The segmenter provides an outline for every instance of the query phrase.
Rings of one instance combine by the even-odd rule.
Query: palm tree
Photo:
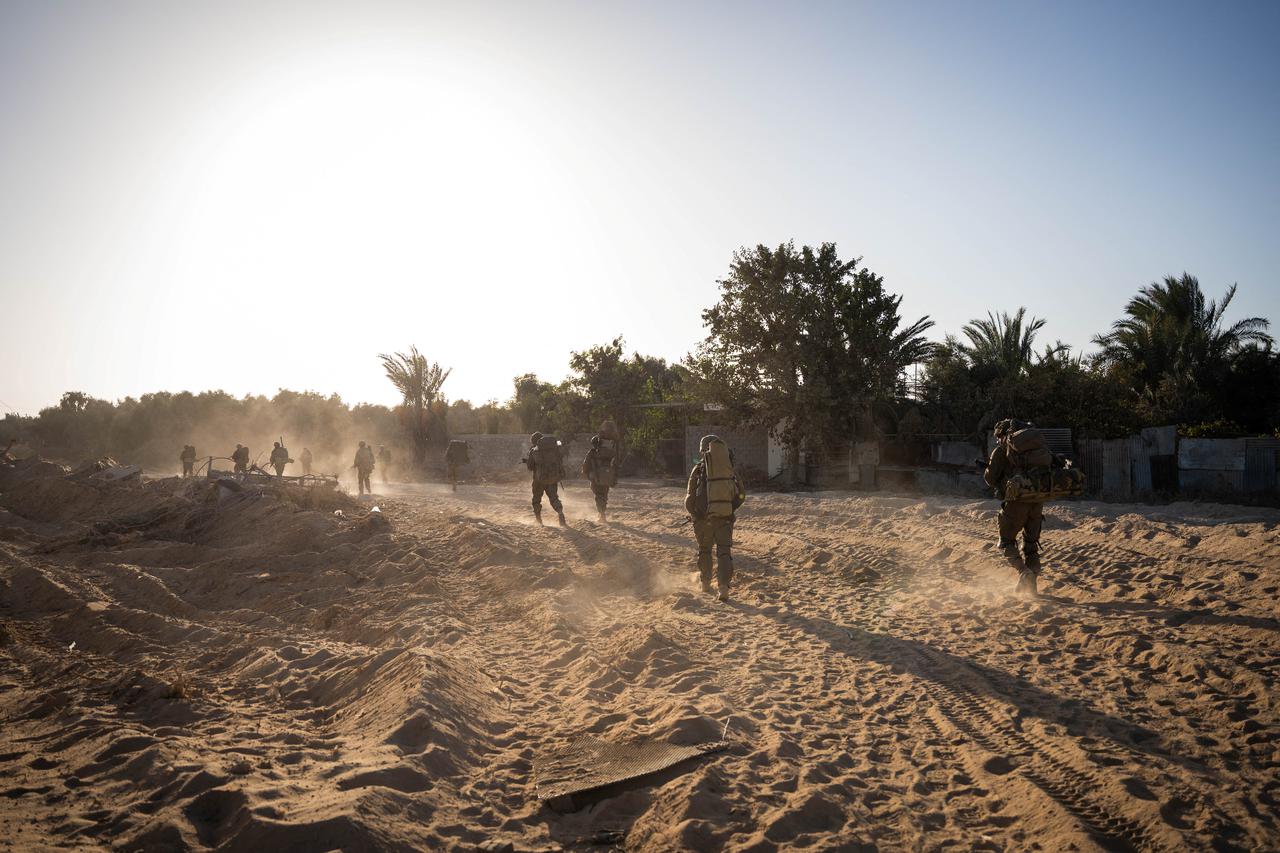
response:
[[[412,345],[408,353],[380,354],[386,375],[402,396],[404,413],[410,418],[409,428],[414,441],[414,454],[415,464],[420,467],[424,464],[429,440],[429,422],[432,404],[439,398],[441,387],[451,372],[451,368],[443,368],[437,363],[430,362]]]
[[[1104,366],[1128,366],[1140,385],[1136,390],[1149,397],[1166,378],[1175,383],[1198,385],[1203,389],[1215,387],[1223,379],[1233,357],[1247,345],[1269,346],[1274,342],[1266,332],[1270,323],[1260,316],[1243,319],[1224,327],[1224,315],[1236,292],[1236,284],[1231,285],[1220,302],[1206,299],[1196,278],[1184,272],[1180,278],[1168,276],[1143,288],[1125,307],[1125,317],[1115,322],[1108,334],[1095,336],[1093,342],[1102,348],[1096,359]]]
[[[1035,356],[1034,344],[1037,333],[1046,323],[1045,319],[1032,317],[1028,321],[1025,307],[1020,307],[1013,316],[1002,312],[996,314],[988,313],[988,318],[974,320],[961,328],[969,344],[959,343],[958,348],[974,366],[994,367],[1003,373],[1014,375],[1025,373],[1034,362]]]

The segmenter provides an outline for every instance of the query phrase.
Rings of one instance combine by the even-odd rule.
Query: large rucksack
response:
[[[709,517],[726,518],[732,517],[737,507],[739,494],[732,462],[727,444],[722,440],[717,438],[709,442],[707,451],[703,455],[704,474],[706,483],[706,512]]]
[[[616,433],[616,429],[609,433],[602,427],[599,437],[599,446],[594,449],[592,467],[590,474],[591,482],[595,485],[605,487],[614,487],[617,482],[617,473],[618,455]],[[613,423],[607,420],[604,425],[608,426]]]
[[[469,446],[464,440],[450,440],[446,450],[445,458],[447,463],[452,464],[469,464]]]
[[[542,485],[552,485],[558,483],[564,476],[563,456],[560,441],[553,436],[543,434],[531,452],[534,465],[534,472],[537,482]]]
[[[1002,498],[1007,501],[1042,502],[1083,495],[1085,479],[1083,473],[1067,464],[1062,467],[1054,467],[1054,457],[1039,430],[1029,427],[1010,434],[1003,439],[1010,472],[1005,482]]]

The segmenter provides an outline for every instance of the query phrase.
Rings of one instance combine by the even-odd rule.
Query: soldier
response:
[[[384,484],[388,483],[388,477],[389,467],[391,463],[391,452],[383,445],[380,446],[377,456],[377,462],[381,469],[381,479]]]
[[[194,446],[185,444],[180,455],[180,460],[182,464],[182,477],[186,478],[193,476],[194,463],[196,456],[196,452]]]
[[[531,445],[526,457],[523,461],[532,473],[532,504],[537,524],[542,525],[542,510],[541,501],[544,491],[553,509],[557,512],[560,526],[568,526],[558,494],[558,484],[564,475],[563,462],[559,441],[551,436],[545,436],[539,432],[534,432],[531,436]]]
[[[276,471],[277,477],[281,477],[287,464],[292,461],[289,457],[287,449],[283,447],[280,442],[275,442],[273,449],[270,455],[269,463]]]
[[[234,464],[234,473],[243,475],[247,474],[249,461],[249,450],[247,447],[237,444],[231,458]]]
[[[451,440],[447,447],[445,457],[447,472],[447,477],[453,491],[457,492],[458,480],[458,469],[460,465],[469,464],[469,447],[465,441],[457,440]]]
[[[1042,502],[1029,500],[1004,500],[1007,481],[1015,474],[1062,467],[1062,459],[1049,451],[1040,433],[1028,422],[1015,419],[1005,419],[996,424],[994,431],[997,442],[984,469],[984,480],[1002,502],[998,518],[999,546],[1007,559],[1019,572],[1018,592],[1034,597],[1038,594],[1037,580],[1041,565],[1039,554],[1043,517]],[[1017,538],[1020,532],[1023,537],[1023,559],[1019,561]]]
[[[591,448],[587,453],[582,464],[581,472],[590,481],[600,522],[605,524],[609,490],[617,483],[617,461],[615,449],[604,446],[601,435],[594,435],[591,439]]]
[[[312,471],[313,456],[311,452],[308,448],[304,447],[299,460],[301,464],[304,476],[310,475]]]
[[[375,466],[375,458],[372,448],[368,447],[364,441],[360,441],[358,450],[355,455],[354,466],[357,470],[359,495],[372,494],[370,479],[371,474]]]
[[[734,470],[732,454],[723,440],[713,434],[702,437],[699,447],[700,460],[693,468],[689,476],[685,507],[693,522],[698,549],[698,566],[702,590],[711,593],[712,546],[715,548],[719,600],[728,601],[734,571],[731,553],[733,528],[737,510],[745,500],[745,490],[740,478]]]

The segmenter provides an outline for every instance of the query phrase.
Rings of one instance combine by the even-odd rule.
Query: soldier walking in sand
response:
[[[984,480],[1002,502],[998,517],[999,545],[1006,558],[1020,574],[1016,591],[1034,597],[1038,594],[1037,581],[1041,566],[1040,555],[1040,538],[1043,525],[1043,496],[1026,499],[1011,498],[1008,487],[1010,479],[1016,476],[1039,478],[1064,467],[1064,459],[1049,450],[1042,435],[1030,422],[1006,418],[995,425],[994,432],[997,442],[984,469]],[[1019,560],[1017,538],[1020,533],[1023,538],[1023,557]]]
[[[564,475],[563,456],[559,440],[552,436],[544,435],[540,432],[534,432],[531,436],[531,445],[523,462],[532,473],[532,505],[537,523],[542,526],[542,497],[544,493],[552,507],[556,512],[560,526],[567,526],[567,522],[558,493],[558,484]]]
[[[591,437],[591,446],[582,463],[582,473],[590,482],[600,523],[605,523],[607,519],[606,513],[610,489],[617,484],[617,464],[616,441],[608,441],[598,434]]]
[[[737,510],[745,500],[745,489],[733,466],[732,454],[725,442],[714,434],[702,437],[699,445],[700,459],[690,472],[684,507],[692,519],[698,548],[697,562],[702,590],[711,593],[712,550],[714,545],[719,600],[728,601],[734,570],[731,552],[733,529]]]
[[[458,482],[458,470],[460,465],[469,464],[469,446],[464,440],[451,440],[446,449],[445,460],[447,472],[447,478],[453,491],[457,492]]]
[[[360,441],[355,455],[354,466],[357,470],[359,495],[372,494],[370,478],[375,465],[375,457],[372,448],[368,447],[364,441]]]
[[[180,460],[182,464],[182,477],[187,478],[193,476],[194,463],[196,456],[196,451],[193,445],[185,445],[180,455]]]
[[[384,484],[388,484],[388,475],[391,462],[391,453],[384,445],[380,445],[377,457],[377,463],[380,467],[381,471],[381,480]]]
[[[281,477],[287,464],[293,461],[289,457],[287,449],[279,442],[275,442],[269,459],[269,463],[275,470],[277,477]]]
[[[248,471],[249,457],[249,449],[243,445],[237,444],[236,448],[231,457],[234,464],[233,474],[246,475]]]

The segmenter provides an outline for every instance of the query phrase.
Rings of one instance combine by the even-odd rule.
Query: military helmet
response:
[[[532,444],[536,444],[544,435],[540,432],[536,431],[531,435],[530,440]]]
[[[719,437],[713,434],[709,434],[702,437],[700,441],[699,448],[699,453],[705,453],[708,451],[710,444],[714,441],[720,441]]]
[[[593,435],[590,441],[592,447],[598,449],[601,445],[602,441],[601,436],[597,434],[598,435]]]
[[[359,444],[360,447],[365,447],[366,445],[365,441],[360,441]]]

